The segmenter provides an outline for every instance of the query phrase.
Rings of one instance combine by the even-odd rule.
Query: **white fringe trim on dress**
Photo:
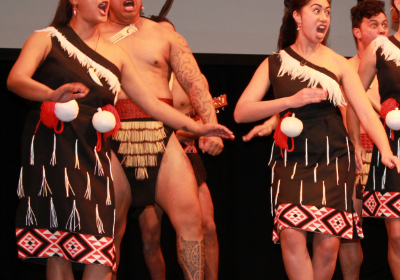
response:
[[[21,167],[19,181],[17,190],[17,194],[20,199],[23,197],[25,197],[23,185],[23,167]]]
[[[107,177],[107,192],[106,205],[111,205],[111,201],[110,188],[109,177]]]
[[[387,37],[383,36],[378,36],[375,40],[371,42],[371,44],[374,48],[374,54],[380,47],[382,51],[382,55],[386,61],[393,61],[396,65],[398,68],[400,65],[400,49],[390,41]]]
[[[46,178],[45,168],[46,167],[42,166],[42,181],[40,191],[38,195],[39,196],[47,197],[47,192],[49,191],[51,195],[52,193],[52,192],[50,188]]]
[[[335,80],[325,74],[305,65],[301,66],[299,61],[292,57],[286,51],[282,50],[278,52],[281,60],[281,65],[280,69],[278,73],[278,77],[281,77],[286,74],[286,73],[292,77],[292,80],[297,79],[303,80],[301,82],[309,81],[307,87],[312,88],[316,88],[319,84],[323,90],[327,91],[329,96],[329,100],[336,106],[347,105],[339,85]]]
[[[90,200],[91,200],[91,185],[89,173],[87,171],[87,186],[86,191],[84,195],[85,199]]]
[[[78,154],[78,139],[76,139],[75,146],[75,168],[80,169],[80,164]]]
[[[278,195],[279,197],[280,185],[280,180],[278,180],[277,190],[275,198],[275,205],[277,205]]]
[[[26,217],[26,225],[29,226],[34,224],[34,222],[37,226],[37,221],[34,213],[31,207],[30,201],[30,197],[28,197],[28,207]]]
[[[69,217],[66,225],[66,229],[72,232],[73,230],[74,232],[77,227],[80,231],[81,228],[80,221],[80,216],[78,211],[76,207],[76,200],[73,200],[73,207],[71,213]]]
[[[96,223],[99,234],[101,234],[105,233],[102,220],[101,219],[99,215],[98,206],[98,204],[96,204]]]
[[[57,37],[60,44],[64,51],[66,51],[70,57],[76,58],[82,66],[88,68],[93,67],[96,75],[100,78],[104,78],[110,87],[110,91],[111,90],[115,96],[114,105],[116,104],[118,94],[121,89],[120,83],[117,76],[113,74],[110,70],[99,64],[90,58],[75,46],[66,39],[66,37],[55,28],[51,26],[40,30],[35,31],[38,32],[49,32],[49,36],[53,37]]]
[[[67,172],[67,168],[65,167],[64,177],[65,181],[66,197],[69,197],[69,191],[70,189],[72,193],[75,197],[75,194],[70,183]]]
[[[296,162],[293,169],[293,173],[291,177],[292,181],[294,177],[296,172],[297,162]]]
[[[57,228],[58,226],[58,222],[56,212],[53,201],[53,199],[51,196],[50,201],[51,206],[50,209],[50,228]]]
[[[50,165],[54,166],[55,164],[56,166],[56,136],[54,133],[53,148],[52,157],[50,163]]]

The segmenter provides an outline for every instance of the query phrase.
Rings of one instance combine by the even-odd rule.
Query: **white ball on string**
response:
[[[100,108],[98,108],[98,112],[94,114],[93,118],[92,119],[92,123],[95,129],[101,133],[106,133],[110,131],[115,128],[116,123],[116,119],[114,115],[110,112],[108,111],[104,111]]]
[[[386,116],[385,122],[387,126],[391,129],[396,131],[399,130],[400,130],[400,112],[399,108],[396,108],[396,109],[389,112]]]
[[[75,100],[71,100],[71,101],[63,103],[56,103],[55,106],[54,112],[57,118],[62,121],[65,122],[69,122],[75,119],[77,116],[79,112],[79,108],[78,104]]]
[[[281,130],[286,136],[291,137],[296,137],[300,135],[303,129],[303,123],[297,118],[293,114],[291,117],[287,117],[282,120],[281,126]]]

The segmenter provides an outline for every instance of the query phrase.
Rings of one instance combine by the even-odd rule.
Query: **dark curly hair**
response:
[[[285,9],[285,13],[283,18],[278,41],[278,50],[284,49],[289,46],[293,44],[296,40],[297,36],[297,24],[293,17],[293,11],[299,11],[312,0],[284,0]],[[330,3],[332,0],[326,0]]]
[[[368,19],[381,13],[385,14],[384,7],[386,2],[374,0],[367,0],[365,1],[359,1],[359,3],[351,9],[352,28],[359,28],[362,22],[363,18],[367,18]]]

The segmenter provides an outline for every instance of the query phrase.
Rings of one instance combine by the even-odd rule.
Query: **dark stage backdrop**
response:
[[[201,69],[209,81],[211,94],[216,97],[225,93],[228,97],[229,106],[218,114],[219,122],[225,125],[235,133],[236,138],[233,142],[225,141],[225,148],[222,154],[216,157],[204,155],[204,160],[208,173],[208,182],[215,208],[215,217],[220,247],[220,279],[246,280],[259,279],[287,279],[282,260],[280,246],[272,243],[272,231],[273,219],[271,215],[269,187],[270,187],[270,171],[268,163],[272,141],[271,137],[257,138],[246,144],[240,139],[257,123],[245,124],[235,124],[233,117],[235,104],[248,83],[257,67],[265,57],[254,55],[231,55],[195,54]],[[45,279],[45,267],[18,260],[15,243],[14,220],[18,200],[16,192],[20,166],[20,141],[26,110],[22,99],[6,90],[6,78],[18,54],[18,50],[0,49],[0,91],[2,98],[1,177],[1,256],[2,269],[0,279]],[[387,238],[383,220],[369,220],[364,221],[364,231],[366,239],[362,241],[364,260],[361,270],[361,279],[393,279],[387,263]],[[138,223],[130,218],[122,247],[122,259],[118,275],[118,280],[133,279],[150,279],[141,251],[141,241]],[[162,228],[162,245],[167,271],[167,279],[184,279],[177,261],[175,246],[175,234],[168,218],[164,217]],[[343,279],[338,265],[333,279]],[[81,272],[76,272],[76,280],[81,278]]]

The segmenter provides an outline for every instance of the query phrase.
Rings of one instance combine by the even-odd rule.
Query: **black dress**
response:
[[[110,162],[110,140],[106,141],[102,140],[102,147],[99,152],[95,152],[97,140],[96,131],[92,124],[92,117],[98,108],[113,103],[115,96],[110,87],[119,87],[119,83],[110,84],[111,80],[118,81],[120,73],[116,66],[86,45],[70,27],[63,27],[58,29],[50,28],[44,29],[51,31],[52,49],[33,75],[33,79],[54,89],[71,82],[81,82],[91,90],[87,96],[78,100],[79,113],[76,119],[70,122],[65,122],[63,131],[59,134],[41,123],[37,126],[40,119],[40,103],[32,102],[32,108],[28,114],[25,125],[22,142],[22,164],[18,191],[20,202],[17,212],[16,227],[18,254],[20,258],[37,258],[60,257],[70,261],[86,264],[99,264],[113,267],[115,263],[114,230],[115,216],[114,190]],[[102,86],[97,85],[89,76],[87,67],[82,66],[78,59],[67,52],[78,53],[92,59],[96,69],[102,68],[108,80],[101,78]],[[79,50],[73,50],[69,42]],[[102,168],[97,166],[101,162]]]
[[[273,237],[275,243],[279,242],[279,233],[286,228],[294,228],[310,232],[332,235],[342,238],[350,239],[363,237],[362,229],[358,226],[358,217],[352,206],[352,195],[355,176],[354,148],[348,138],[339,109],[328,100],[319,103],[309,104],[299,108],[292,108],[280,113],[282,118],[289,110],[303,122],[303,131],[299,136],[294,138],[294,150],[290,152],[281,151],[279,147],[273,146],[269,165],[272,169],[271,204],[274,205],[275,215]],[[275,99],[291,96],[308,86],[310,79],[306,77],[293,77],[292,73],[281,73],[285,65],[289,65],[293,71],[308,71],[316,80],[315,85],[321,88],[321,80],[325,79],[331,86],[328,91],[333,91],[332,84],[336,90],[336,96],[340,92],[337,77],[327,69],[314,65],[309,62],[304,66],[300,66],[301,57],[289,47],[269,57],[269,77],[272,84]],[[291,142],[290,137],[288,144],[291,149]],[[336,98],[341,99],[341,93]]]
[[[369,178],[363,196],[363,206],[362,213],[363,217],[392,218],[400,218],[400,176],[395,169],[386,168],[380,161],[380,154],[376,146],[374,145]],[[389,41],[386,37],[380,36],[372,43],[377,47],[376,58],[377,77],[379,84],[379,91],[382,104],[390,98],[394,99],[400,104],[400,68],[393,59],[386,61],[387,54],[400,58],[400,42],[393,36],[389,37]],[[399,155],[400,131],[394,131],[394,140],[389,139],[390,146],[393,153]],[[385,130],[388,136],[390,135],[390,129],[385,125]]]

